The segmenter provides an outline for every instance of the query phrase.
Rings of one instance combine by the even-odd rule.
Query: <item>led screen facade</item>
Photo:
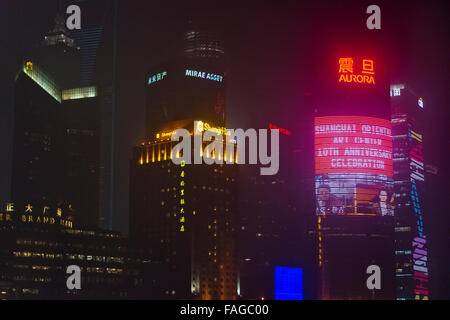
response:
[[[393,172],[391,122],[385,119],[359,116],[326,116],[315,118],[314,133],[315,155],[315,176],[316,210],[317,215],[357,215],[390,216],[394,215]]]

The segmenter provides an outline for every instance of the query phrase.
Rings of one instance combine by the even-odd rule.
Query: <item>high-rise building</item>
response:
[[[300,143],[308,140],[301,137],[304,130],[302,122],[307,120],[300,119],[293,125],[293,129],[287,129],[278,125],[269,124],[267,129],[279,129],[279,151],[280,155],[279,170],[276,175],[266,176],[260,175],[259,168],[255,168],[249,165],[240,167],[239,228],[239,260],[240,294],[243,299],[275,299],[275,285],[274,276],[276,267],[295,268],[304,268],[306,283],[310,285],[309,280],[313,278],[311,271],[315,266],[312,262],[312,252],[308,252],[307,235],[308,228],[307,219],[314,203],[311,199],[313,198],[313,182],[305,179],[307,166],[299,166],[300,158],[306,158],[305,150]],[[313,298],[311,290],[308,290],[307,298]]]
[[[390,299],[394,298],[393,225],[394,210],[392,142],[388,82],[381,56],[374,50],[370,50],[379,40],[372,43],[358,42],[358,48],[348,42],[336,44],[333,55],[324,54],[326,60],[319,92],[314,96],[314,141],[316,212],[316,229],[317,257],[319,277],[319,296],[323,299]],[[378,266],[381,273],[381,284],[372,286],[367,284],[369,266]],[[361,48],[368,50],[361,56]]]
[[[99,47],[103,29],[102,27],[98,27],[94,28],[85,28],[78,30],[71,31],[71,35],[75,42],[80,48],[80,85],[85,86],[93,85],[96,81],[95,82],[95,77],[97,54]]]
[[[191,30],[185,33],[182,44],[178,45],[179,50],[166,62],[153,67],[148,73],[148,90],[146,106],[147,118],[146,117],[147,138],[153,138],[156,133],[161,131],[161,126],[168,122],[189,118],[199,119],[222,127],[225,123],[225,92],[226,70],[224,64],[224,51],[217,36],[213,37],[213,32]]]
[[[424,152],[425,166],[425,181],[424,204],[422,208],[426,214],[424,223],[429,239],[427,236],[427,250],[429,253],[427,258],[431,263],[427,266],[430,280],[429,285],[429,297],[434,300],[441,299],[449,299],[449,294],[446,289],[450,287],[450,278],[447,271],[447,267],[450,257],[448,253],[450,250],[450,227],[448,223],[441,223],[446,212],[448,191],[446,187],[447,183],[447,176],[442,166],[438,166],[431,158],[434,153],[430,152],[429,144],[434,138],[429,128],[435,126],[435,123],[429,120],[425,121],[420,122],[429,124],[424,129],[425,134],[424,139],[425,148]],[[426,117],[430,116],[428,111]]]
[[[238,295],[237,247],[237,189],[236,185],[237,173],[236,167],[224,164],[187,164],[175,165],[172,161],[172,152],[175,142],[171,142],[171,135],[175,129],[186,128],[192,135],[214,127],[222,132],[225,123],[224,108],[225,72],[223,62],[223,50],[213,33],[193,30],[185,33],[182,46],[167,63],[160,64],[149,71],[148,76],[146,139],[140,146],[135,147],[131,163],[130,184],[130,236],[135,244],[150,254],[157,267],[150,275],[150,281],[159,289],[153,298],[168,299],[236,299]]]
[[[58,17],[59,23],[58,32],[66,37],[60,37],[55,39],[64,42],[69,42],[79,53],[79,67],[77,70],[78,85],[83,87],[97,85],[100,79],[100,73],[103,61],[111,58],[104,53],[109,52],[112,56],[112,50],[105,50],[105,33],[111,23],[111,0],[76,0],[72,1],[64,0],[59,0],[59,12],[65,13],[65,9],[71,5],[75,5],[80,8],[81,16],[81,29],[66,30],[65,25],[66,21],[60,14]],[[44,41],[49,43],[50,39],[48,34]],[[103,59],[98,59],[100,54]]]
[[[73,46],[73,40],[68,36],[61,19],[57,18],[55,28],[46,36],[42,47],[37,48],[35,52],[29,53],[17,75],[15,85],[15,121],[13,155],[12,190],[12,200],[21,202],[31,201],[41,204],[50,202],[73,208],[72,217],[79,225],[94,228],[98,226],[99,152],[99,108],[97,86],[81,87],[77,86],[78,72],[77,51]]]
[[[58,85],[64,88],[72,88],[78,86],[80,81],[80,75],[79,71],[80,65],[80,48],[76,46],[75,42],[69,33],[65,25],[65,19],[63,15],[58,12],[55,18],[54,26],[49,30],[43,38],[40,45],[36,47],[30,47],[25,57],[26,59],[31,60],[45,70],[48,75],[58,83]]]
[[[238,286],[236,243],[237,239],[237,210],[236,185],[237,173],[236,166],[224,164],[202,165],[189,164],[174,165],[171,159],[172,148],[177,143],[170,141],[171,132],[176,128],[184,127],[194,133],[193,122],[186,120],[186,126],[177,123],[158,134],[154,139],[135,148],[131,168],[130,199],[130,236],[138,247],[143,248],[159,266],[151,275],[157,282],[156,286],[159,290],[154,298],[165,299],[236,299]]]
[[[396,201],[395,224],[395,259],[396,299],[401,300],[408,300],[413,299],[420,300],[429,298],[429,282],[430,278],[426,221],[424,210],[425,204],[425,172],[423,148],[424,113],[425,107],[423,99],[416,94],[403,84],[391,85],[392,128],[394,171],[394,189]]]
[[[81,12],[81,29],[70,30],[68,34],[74,40],[74,45],[78,50],[79,67],[76,71],[79,80],[77,85],[81,87],[98,86],[98,98],[100,105],[100,155],[99,178],[100,182],[99,197],[99,221],[101,228],[113,230],[114,195],[115,151],[115,124],[116,86],[115,77],[117,65],[115,60],[117,47],[117,16],[118,4],[116,0],[60,0],[60,12],[70,5],[78,5]]]

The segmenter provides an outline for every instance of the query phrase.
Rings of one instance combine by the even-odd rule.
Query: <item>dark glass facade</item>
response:
[[[71,89],[64,88],[43,68],[32,60],[27,60],[18,74],[15,85],[15,121],[13,155],[12,190],[12,200],[17,201],[32,201],[39,204],[60,203],[73,208],[73,219],[80,225],[93,228],[98,227],[98,207],[99,127],[99,111],[96,87],[75,88]]]
[[[305,162],[305,158],[313,151],[304,144],[309,140],[303,138],[309,128],[310,124],[306,119],[278,120],[285,128],[281,128],[279,136],[280,156],[279,172],[272,176],[261,176],[258,167],[240,165],[239,228],[239,250],[240,294],[243,299],[275,299],[275,267],[303,268],[305,286],[314,287],[314,253],[312,249],[312,243],[308,243],[308,230],[314,205],[313,181],[311,167],[298,165]],[[305,299],[313,299],[315,293],[311,289],[305,292]],[[268,130],[279,126],[268,124]]]

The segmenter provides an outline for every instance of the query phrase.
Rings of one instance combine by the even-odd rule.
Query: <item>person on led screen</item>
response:
[[[344,213],[343,207],[341,202],[338,197],[337,197],[331,193],[331,188],[327,185],[319,185],[317,192],[317,214],[322,215],[334,215],[340,213]]]
[[[385,216],[388,215],[390,216],[393,215],[394,209],[394,195],[391,196],[390,200],[388,200],[388,194],[389,196],[388,190],[384,189],[380,189],[379,194],[375,199],[372,208],[374,212],[377,215]]]

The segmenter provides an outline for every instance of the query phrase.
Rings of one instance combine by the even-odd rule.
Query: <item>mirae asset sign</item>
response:
[[[223,76],[215,74],[205,72],[194,70],[187,69],[185,73],[185,76],[188,76],[200,78],[221,82],[223,81]]]

